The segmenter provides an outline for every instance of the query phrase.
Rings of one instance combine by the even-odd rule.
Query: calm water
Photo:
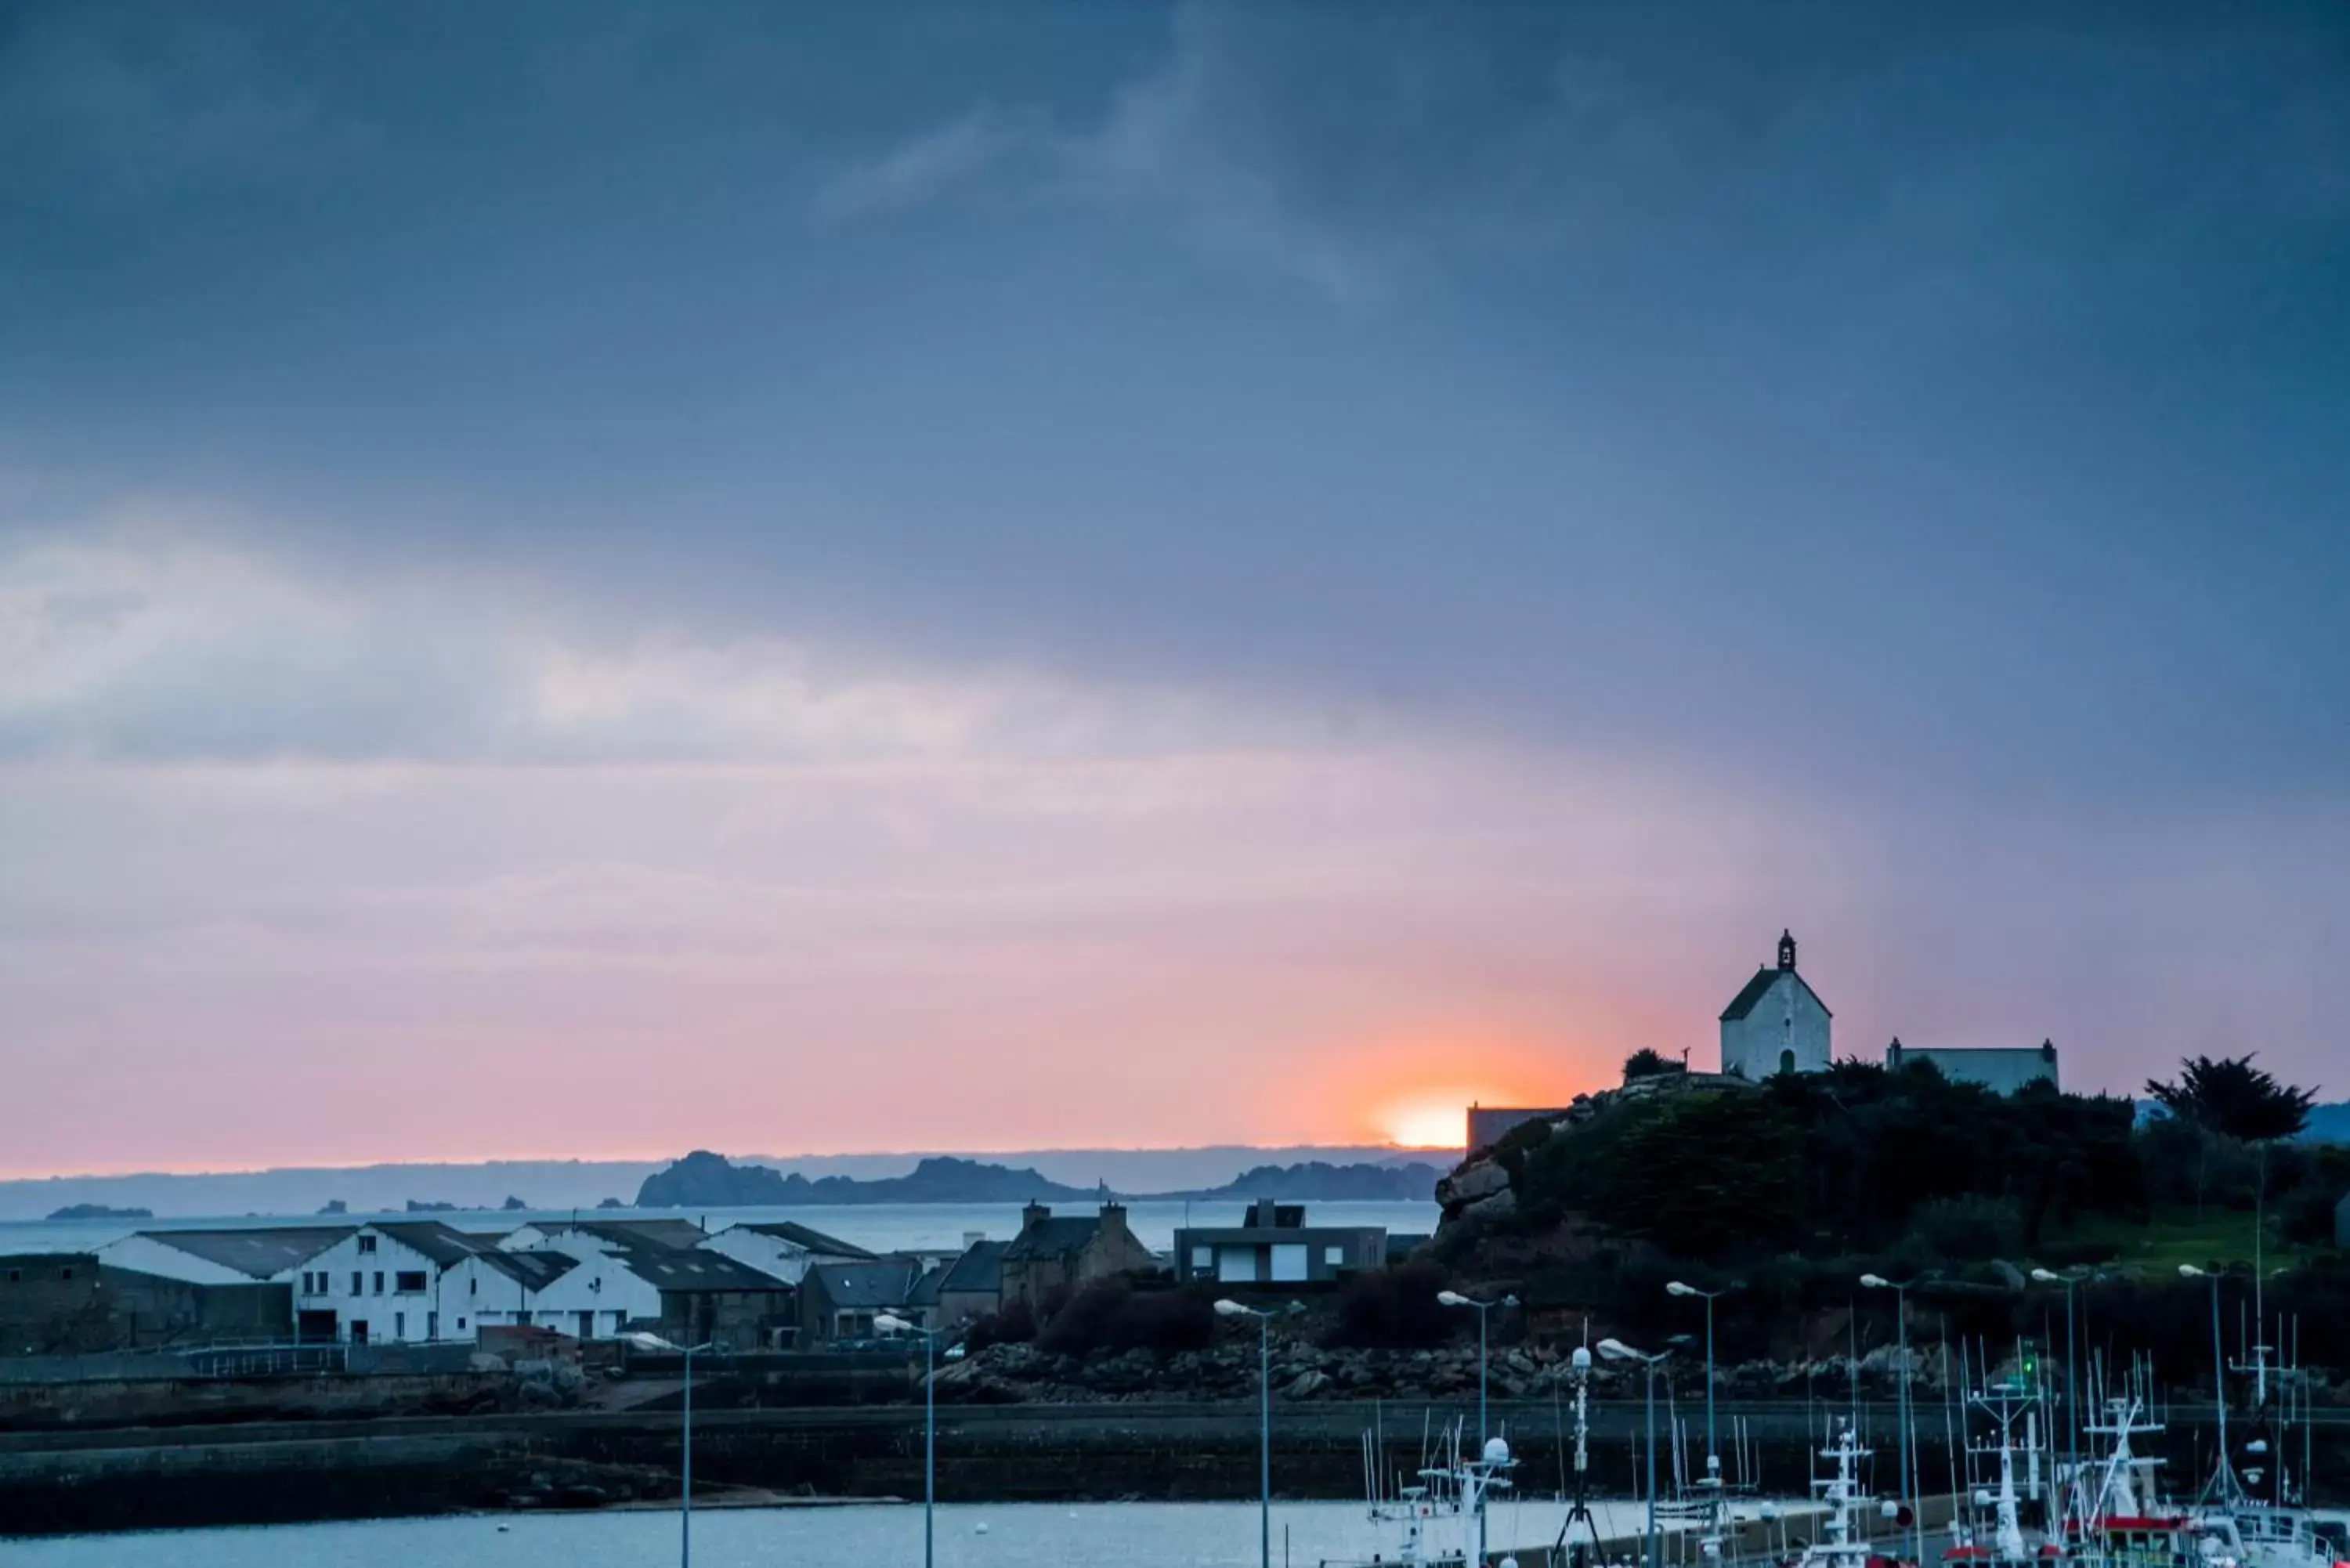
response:
[[[504,1231],[534,1219],[602,1218],[690,1218],[715,1228],[743,1220],[793,1220],[872,1251],[929,1251],[958,1248],[965,1233],[980,1232],[993,1239],[1008,1239],[1019,1231],[1020,1204],[879,1204],[862,1205],[662,1210],[459,1211],[422,1215],[162,1218],[143,1221],[39,1221],[0,1224],[0,1254],[85,1250],[137,1231],[253,1225],[316,1225],[380,1219],[436,1218],[466,1231]],[[1144,1201],[1128,1205],[1128,1224],[1144,1244],[1161,1251],[1171,1249],[1173,1231],[1187,1223],[1201,1226],[1237,1224],[1246,1206],[1240,1202]],[[1307,1205],[1310,1223],[1333,1226],[1381,1225],[1392,1232],[1426,1234],[1434,1230],[1440,1212],[1434,1202],[1326,1202]],[[1062,1212],[1085,1212],[1086,1205],[1064,1204]]]
[[[680,1520],[673,1511],[580,1515],[497,1516],[10,1541],[0,1546],[0,1561],[34,1568],[107,1568],[132,1563],[200,1568],[294,1564],[310,1568],[639,1568],[676,1562]],[[941,1568],[1253,1568],[1258,1561],[1258,1510],[1247,1503],[946,1506],[937,1511],[937,1560]],[[878,1507],[703,1511],[693,1518],[693,1561],[701,1568],[775,1568],[779,1565],[920,1564],[923,1519],[919,1507]],[[1303,1568],[1326,1558],[1367,1559],[1376,1551],[1393,1558],[1399,1537],[1378,1532],[1357,1504],[1275,1504],[1272,1524],[1274,1555]],[[1494,1548],[1549,1544],[1564,1516],[1558,1503],[1504,1503],[1492,1510],[1489,1529]],[[1595,1504],[1602,1532],[1637,1529],[1641,1512],[1636,1504]]]

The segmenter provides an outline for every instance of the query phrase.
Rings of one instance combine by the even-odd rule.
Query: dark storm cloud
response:
[[[571,581],[577,594],[745,630],[767,619],[953,659],[996,649],[1044,662],[1393,701],[1517,732],[1743,756],[1752,764],[2059,789],[2255,787],[2282,769],[2340,782],[2344,655],[2319,629],[2339,615],[2350,198],[2343,22],[2323,8],[1915,12],[1599,7],[1193,7],[1062,27],[941,11],[889,26],[856,9],[351,9],[278,19],[144,6],[21,14],[7,36],[10,280],[0,323],[24,355],[5,389],[14,462],[147,488],[195,489],[299,523],[300,548],[395,556],[422,544]]]

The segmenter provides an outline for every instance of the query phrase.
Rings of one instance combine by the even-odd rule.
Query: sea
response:
[[[325,1216],[182,1216],[140,1220],[50,1220],[0,1223],[0,1255],[86,1251],[135,1231],[251,1226],[291,1226],[356,1223],[370,1220],[439,1220],[468,1232],[504,1233],[534,1220],[691,1219],[712,1231],[748,1220],[794,1220],[873,1251],[942,1252],[958,1251],[972,1237],[1006,1241],[1020,1231],[1021,1204],[976,1204],[931,1203],[724,1208],[701,1210],[469,1210]],[[1145,1245],[1162,1252],[1171,1249],[1177,1228],[1237,1225],[1248,1206],[1241,1200],[1150,1199],[1128,1204],[1128,1225]],[[1308,1222],[1323,1227],[1380,1226],[1393,1234],[1431,1234],[1440,1210],[1430,1201],[1333,1201],[1306,1204]],[[1058,1212],[1087,1212],[1091,1203],[1062,1203]]]
[[[168,1564],[174,1568],[639,1568],[679,1561],[681,1518],[672,1510],[575,1514],[494,1515],[14,1540],[0,1543],[0,1560],[16,1568],[112,1568],[128,1563]],[[1260,1513],[1254,1503],[942,1505],[935,1517],[936,1564],[941,1568],[1253,1568],[1260,1562]],[[912,1568],[923,1561],[923,1516],[919,1504],[700,1510],[692,1517],[691,1561],[701,1568]],[[1397,1558],[1399,1526],[1373,1524],[1360,1503],[1278,1502],[1271,1512],[1271,1560],[1293,1568]],[[1497,1503],[1488,1516],[1489,1543],[1495,1552],[1552,1544],[1566,1517],[1564,1504],[1546,1499]],[[1591,1508],[1603,1535],[1637,1531],[1642,1515],[1638,1504],[1601,1501]],[[1430,1543],[1457,1544],[1458,1521],[1445,1521]]]

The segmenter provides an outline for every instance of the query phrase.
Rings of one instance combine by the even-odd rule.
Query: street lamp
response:
[[[2066,1453],[2070,1470],[2077,1475],[2079,1465],[2076,1443],[2080,1428],[2075,1394],[2075,1363],[2074,1294],[2076,1286],[2093,1273],[2084,1268],[2060,1273],[2042,1267],[2032,1269],[2030,1276],[2033,1281],[2045,1284],[2062,1283],[2065,1291],[2067,1333],[2065,1367],[2067,1425]]]
[[[873,1321],[874,1328],[894,1334],[912,1334],[920,1335],[924,1348],[925,1431],[925,1469],[924,1568],[931,1568],[934,1559],[935,1428],[934,1352],[938,1331],[926,1329],[892,1314],[877,1314]]]
[[[1906,1337],[1906,1291],[1921,1282],[1923,1276],[1902,1282],[1893,1282],[1873,1273],[1864,1273],[1858,1282],[1866,1288],[1892,1290],[1897,1295],[1897,1334],[1899,1377],[1897,1391],[1897,1414],[1899,1424],[1899,1458],[1901,1469],[1901,1503],[1910,1510],[1913,1561],[1923,1545],[1918,1538],[1918,1519],[1915,1501],[1909,1417],[1909,1372]]]
[[[1491,1302],[1478,1301],[1450,1290],[1439,1292],[1437,1299],[1440,1305],[1455,1308],[1474,1308],[1478,1314],[1480,1342],[1479,1366],[1480,1375],[1480,1449],[1488,1440],[1487,1355],[1487,1314],[1494,1307],[1515,1307],[1519,1303],[1513,1293]]]
[[[681,1568],[690,1568],[691,1558],[691,1410],[692,1357],[698,1353],[712,1349],[714,1342],[681,1346],[651,1333],[639,1331],[627,1335],[628,1342],[636,1349],[655,1354],[680,1354],[683,1359],[681,1516]]]
[[[1719,1490],[1721,1481],[1715,1423],[1713,1303],[1719,1298],[1744,1288],[1743,1282],[1736,1281],[1712,1291],[1700,1290],[1679,1281],[1668,1282],[1666,1292],[1675,1296],[1701,1298],[1705,1303],[1706,1330],[1706,1395],[1708,1481]]]
[[[1657,1467],[1654,1387],[1656,1367],[1674,1352],[1669,1349],[1652,1354],[1643,1353],[1614,1338],[1605,1338],[1596,1347],[1602,1356],[1613,1360],[1642,1363],[1646,1375],[1647,1493],[1646,1537],[1647,1541],[1647,1568],[1659,1568],[1660,1559],[1657,1507]]]
[[[1270,1390],[1269,1340],[1270,1323],[1278,1314],[1270,1310],[1254,1309],[1230,1299],[1221,1299],[1214,1303],[1214,1311],[1222,1316],[1255,1318],[1260,1327],[1261,1450],[1261,1568],[1270,1568]],[[1303,1303],[1291,1303],[1286,1312],[1293,1314],[1304,1312]]]
[[[2221,1333],[2219,1295],[2220,1275],[2189,1263],[2181,1263],[2178,1270],[2183,1278],[2209,1280],[2210,1286],[2211,1317],[2214,1351],[2214,1390],[2217,1417],[2217,1445],[2220,1457],[2215,1483],[2221,1488],[2223,1502],[2234,1490],[2232,1459],[2227,1441],[2227,1398],[2224,1382],[2225,1362]]]

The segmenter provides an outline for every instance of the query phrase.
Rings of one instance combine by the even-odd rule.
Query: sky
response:
[[[2350,14],[2334,5],[1832,6],[555,4],[192,7],[0,3],[0,1174],[519,1157],[1456,1139],[1465,1101],[1544,1103],[1602,1085],[1640,1046],[1712,1064],[1718,1012],[1791,928],[1844,1054],[2056,1041],[2068,1086],[2129,1091],[2189,1053],[2241,1054],[2335,1098],[2350,1087],[2336,981],[2350,891]]]

